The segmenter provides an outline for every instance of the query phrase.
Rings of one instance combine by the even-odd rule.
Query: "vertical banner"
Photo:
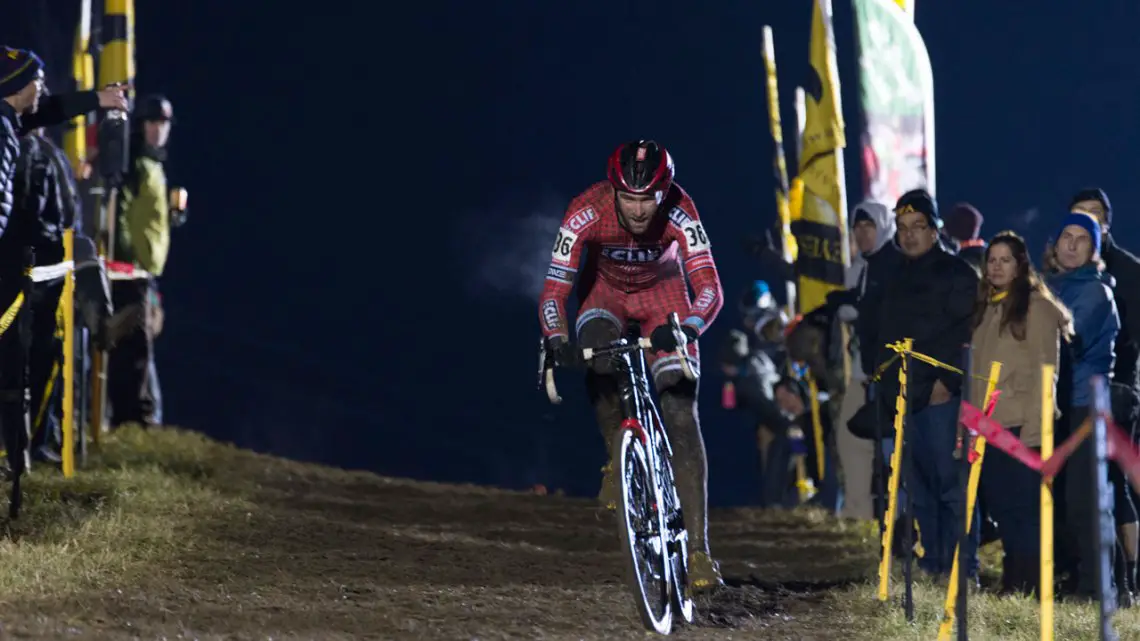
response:
[[[853,0],[857,35],[861,102],[864,125],[861,141],[861,150],[864,198],[893,207],[902,193],[914,188],[923,188],[936,195],[933,75],[928,54],[911,14],[901,9],[897,0]]]
[[[806,314],[823,304],[828,293],[843,288],[845,267],[850,264],[850,252],[847,240],[846,203],[842,150],[845,146],[845,127],[842,115],[832,22],[832,0],[816,0],[813,7],[810,52],[811,69],[805,88],[805,118],[799,166],[799,176],[804,186],[802,208],[792,226],[798,248],[796,265],[798,281],[799,311]]]

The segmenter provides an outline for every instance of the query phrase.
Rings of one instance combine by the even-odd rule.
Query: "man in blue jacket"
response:
[[[1140,420],[1140,259],[1117,243],[1111,233],[1113,210],[1105,190],[1093,187],[1079,191],[1071,200],[1070,211],[1087,213],[1097,218],[1101,228],[1101,253],[1107,273],[1115,280],[1114,295],[1122,328],[1116,339],[1111,403],[1115,422],[1132,436],[1134,441],[1139,438],[1138,427]],[[1115,485],[1115,513],[1119,537],[1117,571],[1117,583],[1122,607],[1132,605],[1136,584],[1137,559],[1140,555],[1140,515],[1137,511],[1140,501],[1118,466],[1112,464],[1109,471]]]
[[[1057,233],[1050,261],[1056,272],[1047,283],[1072,313],[1076,336],[1070,349],[1062,351],[1061,371],[1071,371],[1071,385],[1057,395],[1062,398],[1068,396],[1068,426],[1075,431],[1088,416],[1093,403],[1091,379],[1099,375],[1111,380],[1114,366],[1114,344],[1121,327],[1112,289],[1113,279],[1106,273],[1100,255],[1102,239],[1099,222],[1089,214],[1074,212],[1065,217]],[[1077,552],[1076,593],[1089,598],[1097,596],[1097,550],[1094,526],[1100,517],[1093,471],[1096,461],[1091,441],[1086,439],[1071,456],[1065,468],[1065,486],[1066,520]],[[1115,547],[1115,530],[1106,533]],[[1105,480],[1110,489],[1108,500],[1112,501],[1112,480]],[[1109,580],[1109,589],[1113,590],[1114,581]],[[1107,476],[1107,470],[1103,469],[1098,473]],[[1115,593],[1105,597],[1116,599]]]

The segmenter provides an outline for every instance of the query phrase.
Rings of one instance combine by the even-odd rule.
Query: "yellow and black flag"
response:
[[[845,267],[851,263],[846,224],[846,197],[842,151],[845,146],[845,125],[842,117],[832,20],[832,0],[814,0],[810,50],[811,73],[805,87],[806,99],[806,116],[799,162],[799,178],[804,188],[802,206],[794,211],[792,228],[798,247],[796,266],[798,284],[799,312],[806,314],[824,303],[828,293],[843,288]]]

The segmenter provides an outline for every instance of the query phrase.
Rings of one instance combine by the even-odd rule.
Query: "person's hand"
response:
[[[668,352],[673,352],[677,350],[678,344],[674,335],[672,327],[667,323],[659,326],[652,331],[650,338],[652,343],[652,347],[655,351]],[[689,343],[695,341],[699,336],[699,331],[695,328],[688,325],[682,325],[681,328]]]
[[[117,83],[108,86],[97,92],[100,107],[107,110],[113,110],[128,111],[128,102],[125,93],[128,88],[125,84]]]
[[[549,339],[548,344],[548,353],[553,360],[553,364],[557,367],[566,367],[573,368],[582,365],[581,353],[576,347],[569,343],[565,337],[560,336],[556,336]]]

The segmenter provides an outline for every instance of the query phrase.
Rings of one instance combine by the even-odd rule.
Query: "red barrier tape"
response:
[[[1080,428],[1058,447],[1054,449],[1053,455],[1044,464],[1041,470],[1043,476],[1049,479],[1055,478],[1067,460],[1077,448],[1092,432],[1092,420],[1087,418]]]
[[[971,433],[984,437],[989,445],[997,448],[1032,469],[1039,472],[1048,480],[1054,478],[1075,450],[1092,432],[1092,418],[1088,419],[1063,443],[1055,449],[1053,455],[1047,460],[1043,461],[1038,453],[1027,446],[1018,438],[976,407],[963,401],[961,411],[961,422]],[[1118,464],[1136,490],[1140,493],[1140,452],[1127,434],[1116,425],[1110,416],[1103,416],[1107,426],[1108,456]],[[989,414],[994,409],[991,403]]]
[[[970,431],[985,438],[988,446],[995,447],[1018,460],[1035,471],[1040,471],[1042,467],[1041,457],[998,423],[987,416],[983,416],[979,409],[967,402],[963,402],[961,412],[961,422]]]
[[[1140,493],[1140,454],[1128,435],[1115,424],[1110,417],[1106,417],[1108,448],[1108,456],[1115,461],[1128,478],[1135,490]]]

